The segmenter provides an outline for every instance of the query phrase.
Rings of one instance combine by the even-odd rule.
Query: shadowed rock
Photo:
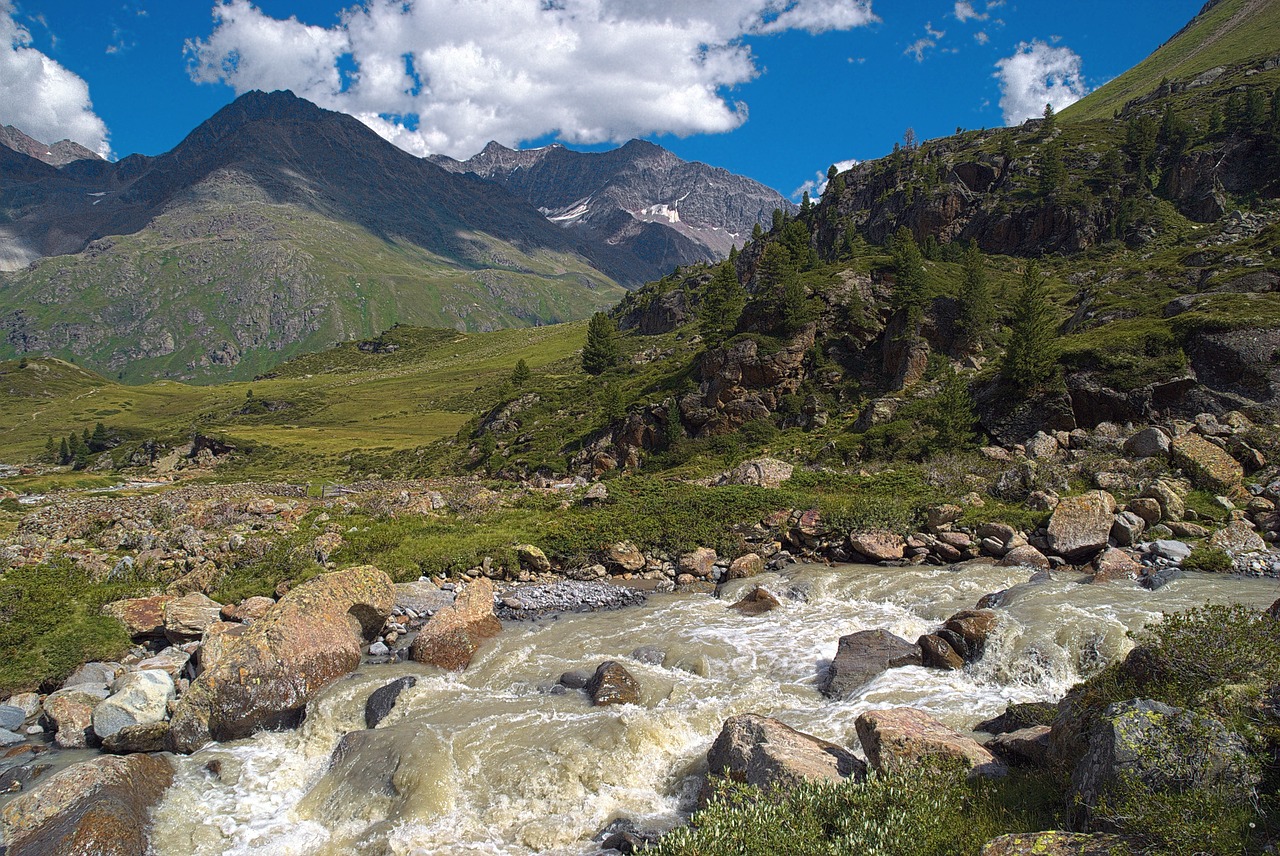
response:
[[[807,781],[823,781],[838,782],[850,777],[860,779],[865,776],[866,766],[848,749],[794,729],[779,720],[754,714],[745,714],[727,719],[708,754],[709,773],[766,789],[788,788]]]
[[[890,668],[921,664],[921,654],[919,645],[913,644],[884,630],[861,631],[841,637],[838,644],[837,652],[822,682],[821,692],[829,698],[842,698]]]
[[[453,671],[465,670],[483,642],[501,632],[502,626],[494,614],[493,583],[486,578],[480,577],[469,583],[459,594],[453,604],[436,612],[415,639],[410,649],[410,656],[414,661]]]

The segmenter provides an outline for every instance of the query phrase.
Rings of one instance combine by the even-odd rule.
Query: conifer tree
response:
[[[45,461],[51,463],[58,463],[58,450],[52,435],[47,440],[45,447],[44,456]]]
[[[974,411],[974,404],[965,379],[948,363],[941,375],[939,388],[925,421],[934,433],[930,445],[936,450],[949,452],[960,451],[973,446],[975,441],[974,425],[977,421]]]
[[[1003,365],[1003,374],[1014,386],[1023,391],[1030,391],[1044,386],[1056,374],[1056,328],[1053,308],[1047,293],[1047,280],[1040,272],[1034,261],[1028,261],[1024,269],[1020,290],[1014,302],[1010,338]]]
[[[514,386],[521,387],[525,385],[531,378],[531,372],[524,359],[518,359],[511,376],[511,381]]]
[[[959,321],[963,339],[970,348],[981,348],[989,339],[995,314],[983,257],[975,242],[970,242],[963,255],[963,281],[960,293]]]
[[[57,464],[65,465],[71,462],[71,453],[69,443],[65,437],[61,439],[59,446]]]
[[[780,309],[779,313],[784,334],[789,337],[795,335],[804,325],[813,320],[816,315],[816,308],[808,297],[807,290],[797,277],[791,277],[784,283],[780,297]]]
[[[760,223],[758,222],[754,224],[752,231],[752,241],[758,241],[763,235],[763,229]]]
[[[730,263],[724,262],[716,266],[712,279],[706,287],[699,310],[699,327],[704,338],[711,345],[718,344],[725,336],[733,331],[746,303],[747,294],[738,281],[736,273]]]
[[[790,253],[779,243],[774,242],[767,245],[761,255],[758,270],[758,293],[766,294],[776,290],[780,291],[788,279],[795,275],[795,267]]]
[[[904,226],[899,228],[891,240],[890,250],[896,281],[892,296],[893,309],[906,312],[908,321],[907,327],[912,330],[920,319],[927,299],[927,286],[925,280],[922,254],[910,230]]]
[[[1052,133],[1056,128],[1056,114],[1051,103],[1046,103],[1043,114],[1042,130],[1046,136]]]
[[[96,423],[88,445],[93,452],[100,452],[105,450],[111,446],[110,437],[104,424],[100,421]]]
[[[615,323],[606,313],[598,312],[593,315],[588,325],[587,337],[582,356],[582,369],[591,375],[598,375],[621,363],[621,351],[615,339],[617,328]]]
[[[812,210],[813,204],[809,193],[807,190],[803,192],[801,204],[801,214],[807,214]]]
[[[1041,196],[1050,196],[1062,189],[1066,183],[1067,173],[1063,162],[1062,147],[1058,141],[1054,140],[1045,144],[1040,151],[1040,165],[1039,192]]]

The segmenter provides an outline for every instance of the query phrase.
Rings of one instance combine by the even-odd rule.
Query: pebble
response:
[[[390,648],[382,642],[376,642],[369,646],[368,653],[370,657],[385,657],[390,655]]]
[[[644,604],[647,595],[636,590],[598,582],[565,580],[556,583],[521,586],[505,595],[495,603],[495,615],[502,620],[527,620],[561,613],[619,609],[629,606]]]

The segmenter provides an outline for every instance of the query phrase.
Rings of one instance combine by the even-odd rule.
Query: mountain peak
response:
[[[60,167],[78,160],[103,160],[98,154],[73,141],[66,139],[50,144],[46,144],[31,137],[13,125],[0,126],[0,145],[55,167]]]

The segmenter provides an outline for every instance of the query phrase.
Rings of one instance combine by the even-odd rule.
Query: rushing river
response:
[[[1126,653],[1127,633],[1166,612],[1208,602],[1242,602],[1266,607],[1280,596],[1277,581],[1190,574],[1152,594],[1131,583],[1084,585],[1073,575],[1029,585],[1027,569],[974,565],[952,568],[800,567],[728,586],[723,597],[659,595],[637,609],[508,626],[463,674],[447,674],[413,664],[363,667],[312,704],[301,728],[211,747],[180,761],[180,773],[156,813],[155,845],[158,856],[288,856],[595,853],[592,836],[616,818],[628,818],[644,829],[667,829],[684,819],[708,748],[727,716],[749,712],[768,714],[825,739],[856,747],[855,720],[866,709],[904,705],[924,709],[963,731],[1015,701],[1055,700],[1083,676]],[[841,635],[880,627],[911,640],[990,592],[1009,588],[999,629],[981,661],[958,673],[911,667],[891,670],[844,700],[830,701],[815,690]],[[596,708],[577,690],[559,696],[548,691],[564,670],[593,667],[610,658],[623,662],[643,686],[643,705]],[[330,770],[330,757],[344,733],[364,729],[364,703],[373,690],[406,673],[419,677],[379,726]],[[783,607],[751,619],[725,608],[757,582],[780,595]],[[662,665],[647,665],[629,657],[640,646],[654,646],[666,654]]]

